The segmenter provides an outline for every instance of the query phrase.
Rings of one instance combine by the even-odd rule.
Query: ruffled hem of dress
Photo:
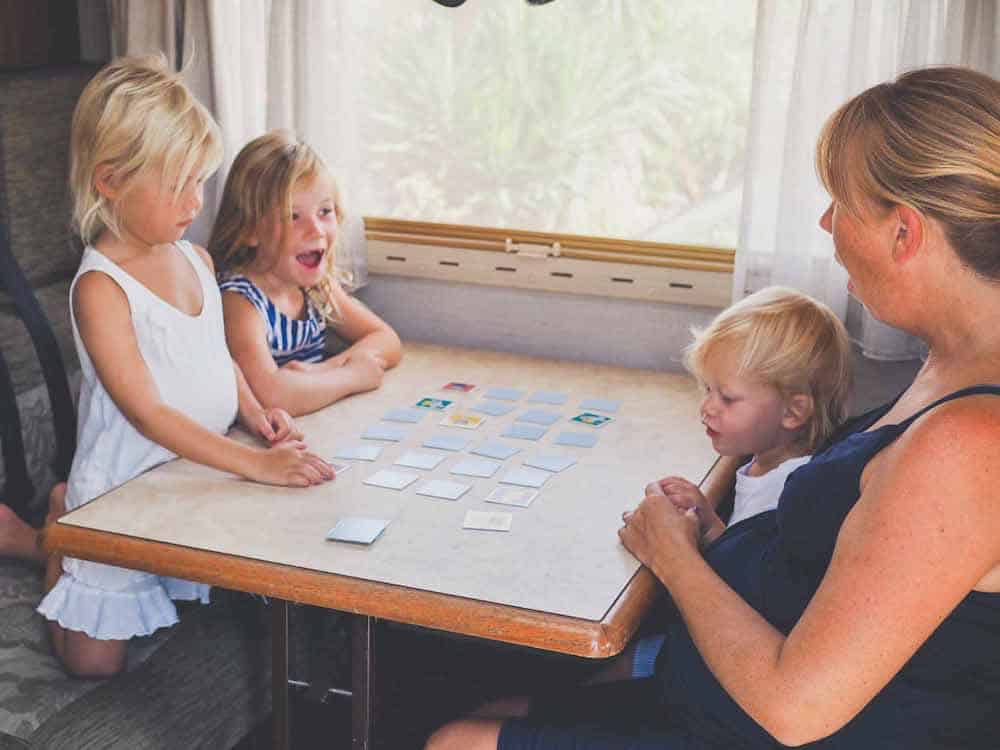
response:
[[[172,626],[178,622],[177,612],[167,591],[180,595],[175,598],[207,599],[207,592],[198,591],[198,586],[210,587],[176,579],[163,579],[164,584],[123,591],[109,591],[88,585],[64,573],[38,606],[37,611],[48,619],[69,630],[78,631],[98,640],[126,640],[133,637],[150,635],[160,628]],[[173,586],[167,581],[185,585]]]

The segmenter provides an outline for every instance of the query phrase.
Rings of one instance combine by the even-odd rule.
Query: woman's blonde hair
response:
[[[289,130],[274,130],[251,141],[243,147],[235,159],[227,177],[220,208],[207,246],[221,275],[245,270],[256,258],[259,247],[248,245],[248,239],[267,219],[280,218],[283,234],[291,219],[292,198],[296,185],[324,176],[333,188],[334,211],[339,225],[343,223],[344,212],[339,191],[326,166],[316,151]],[[338,284],[335,267],[336,245],[341,235],[339,231],[324,255],[325,272],[319,284],[306,291],[314,304],[327,319],[336,322],[338,315],[333,289]]]
[[[118,205],[135,177],[149,169],[160,169],[162,184],[177,196],[190,177],[204,178],[216,169],[222,158],[221,138],[218,127],[210,114],[189,92],[178,73],[169,70],[165,56],[125,57],[114,61],[99,71],[82,92],[72,118],[70,161],[70,186],[73,197],[73,226],[85,244],[93,243],[104,230],[120,235]],[[110,167],[110,177],[123,191],[115,202],[110,201],[96,189],[97,168],[103,165]]]
[[[851,354],[849,339],[845,327],[829,307],[795,290],[776,286],[766,288],[748,296],[720,313],[705,329],[693,331],[694,340],[685,351],[685,367],[700,380],[704,381],[707,359],[721,351],[736,354],[738,370],[734,375],[745,377],[774,386],[785,398],[802,393],[813,398],[813,414],[804,430],[800,441],[805,449],[812,452],[829,437],[845,418],[852,381]]]
[[[941,222],[950,243],[966,266],[987,279],[1000,280],[1000,81],[969,69],[954,67],[938,67],[911,71],[900,76],[895,82],[876,85],[844,104],[825,124],[816,149],[816,167],[823,184],[833,198],[859,217],[864,201],[883,206],[906,205]]]

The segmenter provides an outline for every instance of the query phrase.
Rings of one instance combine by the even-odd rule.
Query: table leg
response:
[[[355,615],[353,619],[352,678],[352,750],[373,750],[374,719],[373,702],[374,688],[373,684],[374,672],[374,618],[362,615]]]
[[[288,684],[288,602],[281,599],[271,598],[272,628],[272,705],[273,747],[277,750],[289,750],[289,707]]]

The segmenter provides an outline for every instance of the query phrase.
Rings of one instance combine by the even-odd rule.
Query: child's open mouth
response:
[[[322,250],[316,250],[298,254],[296,257],[297,262],[310,269],[314,269],[318,267],[322,260],[324,253]]]

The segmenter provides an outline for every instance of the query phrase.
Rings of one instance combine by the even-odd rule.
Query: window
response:
[[[696,246],[730,248],[736,245],[751,79],[755,8],[753,0],[559,0],[536,8],[517,0],[471,0],[452,10],[426,0],[365,0],[357,65],[362,81],[361,132],[365,180],[353,202],[367,216],[418,221]]]

